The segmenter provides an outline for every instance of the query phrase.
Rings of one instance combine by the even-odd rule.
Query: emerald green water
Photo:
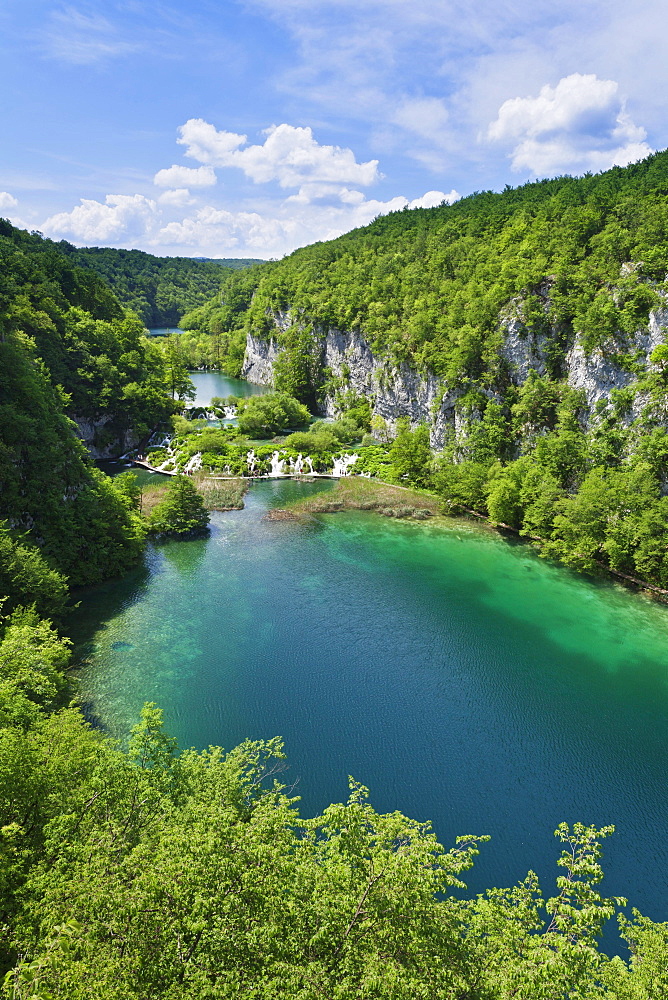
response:
[[[468,881],[473,888],[512,883],[533,867],[551,891],[558,848],[551,834],[560,820],[617,825],[617,834],[607,842],[605,892],[623,895],[653,919],[667,919],[668,610],[612,585],[594,583],[538,559],[529,549],[462,522],[406,523],[362,512],[319,516],[306,523],[263,521],[266,509],[304,491],[327,489],[330,484],[269,481],[252,486],[244,511],[214,515],[210,539],[169,544],[150,551],[144,571],[86,593],[73,622],[80,653],[88,657],[81,671],[81,688],[88,710],[114,733],[126,734],[146,699],[163,706],[168,726],[184,745],[235,744],[245,738],[284,737],[292,766],[288,774],[307,814],[346,796],[348,774],[370,786],[375,807],[432,820],[443,843],[468,832],[492,834]]]

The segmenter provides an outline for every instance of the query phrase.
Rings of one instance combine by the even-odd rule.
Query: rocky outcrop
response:
[[[273,385],[273,364],[281,350],[274,339],[262,339],[249,333],[247,339],[245,356],[241,373],[241,377],[251,382],[262,385]]]
[[[456,407],[463,391],[448,389],[434,374],[418,372],[405,363],[396,363],[389,357],[374,353],[360,330],[316,329],[322,363],[333,377],[330,381],[370,399],[374,413],[383,417],[392,430],[398,418],[407,416],[413,426],[425,421],[430,426],[432,447],[442,447],[449,427],[458,436],[464,434],[475,414],[462,414]],[[578,338],[562,354],[562,375],[571,387],[583,390],[590,412],[601,399],[609,400],[612,390],[630,386],[637,378],[637,366],[647,368],[652,350],[665,341],[668,330],[668,307],[651,312],[647,329],[587,355]],[[537,333],[524,326],[519,309],[511,307],[500,323],[501,342],[498,350],[500,376],[519,386],[525,381],[531,369],[544,376],[548,371],[548,349],[559,331]],[[242,375],[252,381],[270,385],[273,379],[273,364],[281,349],[275,337],[265,339],[249,333]],[[333,417],[337,410],[337,393],[334,389],[323,399],[322,412]],[[273,315],[277,331],[286,329],[293,321],[288,311]],[[640,411],[643,401],[640,396],[627,417],[632,420]],[[488,396],[501,399],[502,388],[487,391]],[[633,355],[633,366],[627,363]]]
[[[330,328],[323,337],[323,363],[335,378],[341,379],[349,389],[372,400],[373,411],[385,419],[389,427],[393,429],[399,417],[409,416],[412,426],[424,421],[430,424],[432,444],[436,448],[442,445],[447,427],[454,425],[454,405],[460,393],[446,394],[441,383],[433,374],[420,374],[405,363],[395,364],[388,358],[375,355],[359,331],[348,333]],[[324,399],[323,408],[326,415],[334,416],[336,412],[336,396],[329,395]]]
[[[566,360],[568,383],[574,388],[583,390],[591,412],[599,401],[609,399],[612,390],[630,387],[636,379],[636,373],[620,363],[622,357],[634,356],[634,365],[650,367],[650,357],[655,348],[665,342],[668,326],[668,309],[662,308],[650,313],[648,328],[609,346],[607,351],[595,350],[587,357],[580,343],[576,342],[568,353]],[[645,402],[644,396],[638,396],[627,416],[628,421],[636,418]]]
[[[105,460],[119,457],[138,446],[140,439],[130,431],[120,432],[114,426],[112,417],[101,417],[96,419],[72,416],[76,431],[94,460]]]
[[[514,316],[508,318],[502,325],[504,339],[499,351],[499,356],[507,365],[510,378],[516,384],[522,384],[526,379],[530,370],[535,370],[541,377],[548,371],[546,352],[546,347],[548,343],[548,336],[539,334],[527,329],[520,318]]]
[[[383,416],[391,430],[399,417],[408,416],[414,425],[424,421],[430,423],[432,444],[436,448],[443,444],[446,429],[448,425],[454,426],[454,404],[459,394],[445,394],[439,380],[433,375],[421,375],[404,363],[396,365],[390,359],[375,355],[358,329],[350,332],[330,328],[315,335],[319,338],[322,364],[345,387],[371,400],[374,413]],[[280,352],[280,347],[274,338],[264,339],[248,334],[242,377],[261,384],[271,385],[273,380],[273,363]],[[322,413],[328,417],[336,414],[336,392],[325,397],[322,404]],[[288,314],[280,313],[275,316],[277,328],[283,328],[290,323]]]

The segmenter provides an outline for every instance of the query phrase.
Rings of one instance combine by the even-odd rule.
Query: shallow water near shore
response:
[[[252,485],[243,511],[213,514],[210,539],[170,543],[150,550],[145,570],[86,592],[70,626],[85,664],[80,671],[81,694],[89,713],[112,732],[124,737],[147,699],[163,706],[168,728],[184,746],[234,745],[246,738],[284,737],[291,765],[287,774],[308,815],[347,795],[348,774],[370,787],[372,803],[380,810],[398,809],[415,819],[432,820],[440,840],[449,845],[457,834],[492,834],[467,882],[474,889],[513,883],[533,867],[541,877],[546,895],[552,894],[559,847],[551,834],[561,820],[616,825],[618,833],[606,843],[604,893],[627,895],[632,903],[653,919],[667,919],[668,809],[665,781],[668,759],[668,610],[613,584],[593,582],[541,560],[530,549],[475,525],[443,519],[416,525],[364,512],[319,515],[304,522],[264,520],[267,509],[331,484],[268,481]]]

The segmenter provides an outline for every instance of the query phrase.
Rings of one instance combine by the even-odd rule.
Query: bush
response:
[[[149,531],[159,534],[183,536],[201,532],[207,529],[209,521],[209,515],[202,497],[193,483],[185,475],[176,475],[167,488],[165,497],[153,510],[149,519]]]
[[[241,432],[252,437],[267,438],[290,428],[298,428],[308,424],[310,417],[308,409],[286,393],[270,393],[265,395],[249,397],[239,403],[238,416],[238,427]]]

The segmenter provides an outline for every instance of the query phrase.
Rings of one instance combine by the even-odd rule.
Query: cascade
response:
[[[257,467],[256,457],[253,448],[249,452],[248,450],[246,457],[248,469],[250,475],[254,475]]]
[[[169,448],[173,439],[172,435],[164,434],[160,435],[160,432],[155,432],[148,441],[147,447],[152,447]]]
[[[202,465],[202,454],[198,452],[189,459],[183,470],[186,475],[200,470]]]
[[[285,473],[285,460],[280,459],[280,455],[279,451],[272,452],[271,463],[271,470],[270,475],[274,477],[283,476]]]
[[[349,467],[353,465],[357,460],[358,456],[355,454],[351,455],[347,454],[334,459],[334,465],[332,473],[333,477],[349,476]]]

